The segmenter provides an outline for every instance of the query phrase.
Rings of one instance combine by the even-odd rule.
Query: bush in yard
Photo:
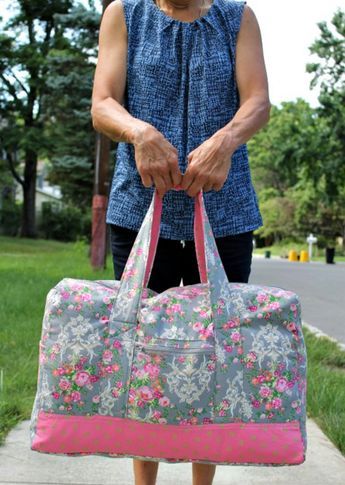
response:
[[[42,209],[39,226],[39,230],[42,236],[47,239],[53,239],[63,241],[75,241],[79,239],[86,239],[89,243],[91,235],[91,211],[86,212],[86,213],[77,207],[70,205],[60,208],[58,204],[49,202],[44,202],[42,205]]]
[[[16,236],[20,229],[21,218],[22,204],[17,204],[12,202],[4,202],[0,211],[0,234],[7,236]]]

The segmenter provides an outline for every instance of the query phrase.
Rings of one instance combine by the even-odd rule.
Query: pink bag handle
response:
[[[120,287],[116,297],[110,317],[110,326],[115,330],[117,324],[127,323],[136,325],[141,305],[141,300],[148,283],[153,264],[159,236],[162,207],[162,200],[155,189],[151,203],[134,243],[127,261],[121,278]],[[204,205],[202,190],[194,199],[195,203],[194,220],[194,235],[197,259],[201,283],[206,284],[209,290],[211,308],[216,308],[229,298],[228,280],[222,263]],[[218,311],[213,312],[215,324],[218,320]],[[172,190],[181,190],[180,186]]]
[[[202,193],[200,190],[195,198],[194,223],[194,237],[199,274],[201,283],[207,283],[207,272],[204,248],[204,224],[202,216],[201,201]],[[162,199],[155,194],[153,217],[150,241],[148,258],[145,273],[143,285],[146,289],[152,269],[157,247],[160,230],[160,226],[162,210]],[[171,190],[183,190],[180,185]]]

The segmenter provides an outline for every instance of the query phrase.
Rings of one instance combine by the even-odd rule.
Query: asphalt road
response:
[[[311,262],[305,263],[293,262],[283,259],[269,259],[253,256],[252,267],[249,283],[275,286],[296,292],[300,298],[303,321],[319,329],[323,332],[345,344],[345,263],[328,264],[321,262]]]

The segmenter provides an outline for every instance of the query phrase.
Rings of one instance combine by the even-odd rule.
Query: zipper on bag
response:
[[[146,350],[153,350],[158,352],[160,351],[174,353],[203,353],[208,352],[210,353],[215,351],[216,350],[212,347],[198,348],[174,348],[170,347],[145,344],[144,344],[137,342],[136,343],[137,346]]]

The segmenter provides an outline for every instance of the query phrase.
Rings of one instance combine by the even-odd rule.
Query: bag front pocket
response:
[[[154,339],[160,343],[150,344],[142,342],[136,342],[131,372],[128,400],[127,417],[134,419],[153,423],[168,424],[204,424],[212,422],[212,403],[215,381],[214,375],[215,369],[215,359],[214,346],[205,343],[186,341],[172,341],[164,339]]]

